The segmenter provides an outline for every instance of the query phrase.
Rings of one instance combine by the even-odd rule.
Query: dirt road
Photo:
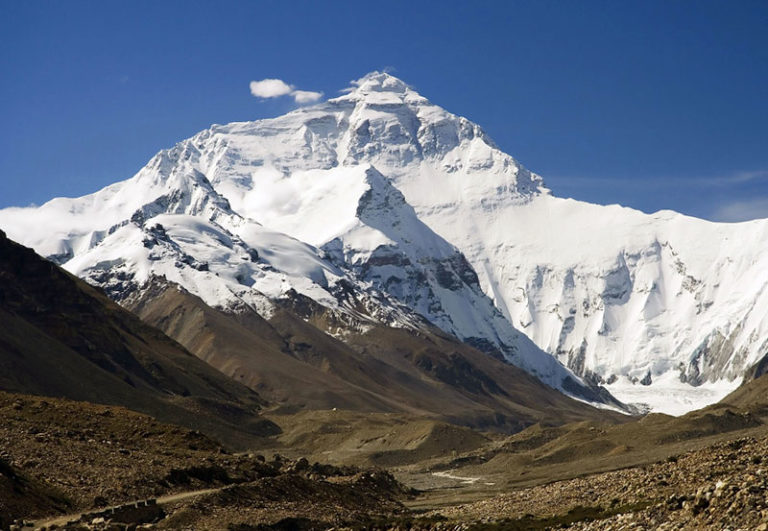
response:
[[[33,527],[37,530],[46,529],[52,526],[62,526],[68,523],[80,520],[84,515],[112,508],[117,508],[145,501],[146,500],[136,500],[126,502],[116,506],[94,509],[77,513],[38,520],[33,522]],[[174,503],[198,496],[212,493],[220,490],[225,487],[214,488],[183,492],[160,497],[156,499],[156,505],[164,505]]]

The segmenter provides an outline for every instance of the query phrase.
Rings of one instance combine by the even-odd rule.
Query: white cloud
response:
[[[291,95],[297,103],[301,104],[314,102],[319,100],[323,96],[322,92],[309,91],[299,90],[294,90]]]
[[[250,91],[253,96],[263,98],[274,98],[290,94],[294,90],[292,86],[279,79],[268,79],[270,78],[257,81],[250,81]]]
[[[759,219],[768,218],[768,197],[760,197],[752,199],[734,201],[722,205],[717,208],[713,216],[714,220],[726,222],[738,222]]]
[[[311,103],[317,101],[323,96],[322,92],[299,90],[282,80],[269,78],[250,82],[250,91],[253,96],[265,99],[274,98],[290,95],[299,104]]]

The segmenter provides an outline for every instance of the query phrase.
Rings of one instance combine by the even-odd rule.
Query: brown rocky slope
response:
[[[367,412],[392,412],[441,420],[475,428],[514,432],[537,422],[558,424],[589,419],[607,422],[624,422],[630,417],[609,411],[597,409],[555,391],[516,367],[496,359],[432,328],[418,332],[367,324],[365,332],[347,331],[341,340],[325,332],[333,326],[333,316],[317,304],[300,298],[283,301],[282,305],[268,321],[247,308],[226,312],[207,306],[197,297],[162,279],[156,279],[138,294],[123,303],[149,324],[159,328],[198,356],[234,379],[251,387],[286,413],[308,410],[340,409]]]
[[[326,529],[333,521],[351,523],[366,521],[370,514],[389,515],[405,511],[400,501],[411,494],[385,472],[317,464],[274,456],[267,459],[251,453],[232,454],[215,441],[196,431],[162,423],[150,417],[121,408],[60,399],[0,392],[0,529],[7,529],[15,519],[36,520],[37,525],[57,521],[59,526],[75,519],[89,525],[92,518],[80,519],[78,512],[97,512],[103,507],[139,500],[154,499],[176,494],[185,502],[163,504],[164,524],[167,528],[223,529],[229,524],[271,524],[288,517],[309,518]],[[183,493],[201,491],[200,495],[184,499]],[[56,521],[61,514],[73,515]]]
[[[0,338],[0,389],[33,394],[64,397],[98,403],[119,405],[150,414],[160,419],[204,430],[233,445],[247,445],[260,436],[275,432],[276,427],[257,416],[263,401],[255,391],[233,381],[193,355],[177,343],[108,299],[105,295],[24,247],[12,242],[0,230]]]

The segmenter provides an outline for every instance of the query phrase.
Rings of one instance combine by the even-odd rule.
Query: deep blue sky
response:
[[[601,203],[617,202],[647,211],[670,208],[714,220],[768,216],[768,2],[762,1],[505,1],[271,2],[76,1],[52,2],[9,0],[0,3],[0,206],[41,203],[54,196],[86,194],[136,173],[154,153],[212,124],[280,115],[293,107],[290,98],[261,101],[250,95],[247,84],[253,79],[280,78],[302,89],[323,91],[329,97],[369,71],[388,68],[434,102],[483,126],[503,149],[540,174],[556,194]]]

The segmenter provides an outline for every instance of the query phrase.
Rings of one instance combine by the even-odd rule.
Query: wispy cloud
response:
[[[736,186],[764,181],[768,182],[768,170],[757,170],[755,171],[742,171],[724,175],[698,178],[684,177],[669,177],[657,176],[645,178],[631,177],[592,177],[570,176],[551,176],[543,178],[546,183],[561,186],[568,185],[606,187],[620,189],[671,189],[694,186],[714,188]]]
[[[754,199],[732,201],[719,206],[714,212],[713,217],[714,221],[733,222],[738,222],[759,219],[768,218],[768,197],[752,198]]]
[[[603,202],[607,204],[617,203],[635,207],[648,212],[656,210],[661,207],[720,222],[738,222],[768,218],[768,170],[751,170],[697,178],[674,176],[658,176],[646,178],[621,176],[610,177],[557,176],[544,178],[545,183],[556,195],[571,196],[583,200]]]
[[[714,185],[724,186],[762,181],[768,181],[768,170],[757,170],[755,171],[750,171],[738,172],[730,175],[704,180]]]
[[[295,102],[299,104],[311,103],[319,100],[323,96],[322,92],[299,90],[293,86],[279,79],[268,78],[257,81],[250,81],[250,91],[253,96],[264,99],[270,99],[285,96],[289,96],[293,97]]]

